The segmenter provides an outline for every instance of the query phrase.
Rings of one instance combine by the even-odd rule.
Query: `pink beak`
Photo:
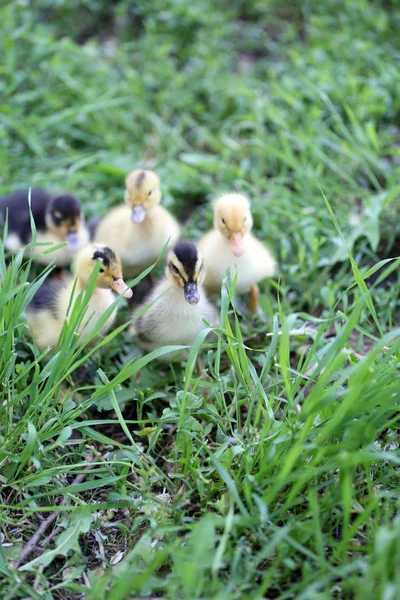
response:
[[[133,294],[132,290],[129,287],[128,289],[126,283],[124,282],[122,278],[119,278],[114,280],[111,286],[113,290],[114,291],[121,295],[122,295],[127,298],[131,298]]]
[[[241,234],[237,232],[235,232],[231,234],[230,239],[230,243],[231,249],[234,255],[239,257],[243,254],[244,250],[243,238]]]
[[[140,223],[144,220],[146,216],[146,212],[143,207],[142,205],[137,205],[133,207],[131,214],[131,221],[136,224]]]
[[[70,232],[65,236],[65,240],[69,243],[68,248],[71,252],[74,252],[80,249],[81,245],[79,238],[76,232]]]

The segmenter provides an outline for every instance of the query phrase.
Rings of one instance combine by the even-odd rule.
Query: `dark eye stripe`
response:
[[[185,284],[187,282],[186,278],[182,275],[178,268],[171,262],[170,261],[169,266],[170,270],[180,277],[180,278]]]

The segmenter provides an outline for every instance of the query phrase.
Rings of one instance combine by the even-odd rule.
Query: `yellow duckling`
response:
[[[117,250],[121,258],[124,273],[130,277],[136,276],[155,262],[169,238],[171,244],[175,242],[179,236],[180,229],[176,220],[165,208],[160,205],[161,197],[160,181],[156,173],[148,170],[135,170],[126,177],[125,205],[118,206],[110,211],[98,226],[95,238],[110,244]]]
[[[204,284],[209,293],[218,293],[228,267],[233,278],[237,270],[236,292],[240,294],[250,293],[250,307],[253,313],[257,311],[259,304],[259,289],[257,283],[266,278],[275,275],[276,263],[268,248],[251,234],[253,222],[249,200],[241,194],[231,193],[222,196],[216,200],[214,208],[214,229],[204,235],[199,244],[207,266],[207,271]]]
[[[82,342],[89,335],[96,325],[104,312],[114,301],[112,290],[128,298],[132,297],[132,292],[123,281],[120,261],[111,249],[103,245],[94,245],[90,244],[77,255],[74,269],[75,277],[71,277],[64,281],[44,283],[33,298],[27,309],[27,315],[37,347],[42,351],[49,346],[54,348],[57,343],[71,302],[69,313],[71,313],[74,301],[79,293],[88,283],[97,262],[102,262],[95,288],[87,306],[85,316],[78,331]],[[112,325],[116,316],[116,309],[98,333],[104,334]],[[72,301],[71,298],[76,278],[77,280]]]
[[[200,331],[206,327],[202,320],[203,316],[212,326],[216,326],[218,322],[218,313],[208,300],[204,291],[201,287],[204,280],[205,270],[203,257],[194,244],[187,242],[179,242],[167,254],[165,276],[153,290],[145,302],[135,312],[139,312],[150,303],[155,302],[145,313],[134,321],[131,331],[136,337],[137,343],[146,353],[167,345],[192,345]],[[174,357],[177,353],[167,353],[160,360],[168,360]]]
[[[58,245],[64,242],[69,242],[66,246],[47,254],[35,257],[38,263],[47,265],[53,261],[58,266],[62,267],[70,264],[79,249],[83,248],[88,243],[89,235],[82,214],[80,202],[73,195],[64,194],[53,197],[42,189],[31,189],[31,212],[35,222],[36,232],[36,243],[47,245],[26,248],[25,255],[31,257],[42,253],[53,245]],[[19,190],[7,196],[0,198],[0,218],[4,223],[8,213],[8,233],[5,243],[6,250],[14,253],[23,248],[32,241],[31,220],[28,200],[29,196],[29,190]]]

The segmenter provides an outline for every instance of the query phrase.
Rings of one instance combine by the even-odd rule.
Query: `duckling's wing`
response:
[[[57,297],[60,291],[65,287],[65,283],[60,281],[60,282],[51,281],[42,285],[36,293],[28,306],[28,311],[36,313],[45,310],[50,310],[53,316],[57,318],[57,311],[56,309]]]
[[[8,208],[8,232],[17,235],[23,244],[29,243],[31,236],[31,230],[29,206],[28,197],[29,199],[29,190],[19,190],[9,195],[0,198],[0,211],[2,224],[4,224]],[[41,231],[46,229],[45,216],[46,209],[51,197],[46,191],[34,188],[31,192],[31,209],[35,224],[37,230]]]
[[[135,319],[130,327],[130,331],[137,339],[139,344],[147,347],[157,341],[160,325],[164,323],[163,313],[162,309],[163,305],[163,299],[158,297],[160,297],[170,285],[167,280],[161,280],[146,297],[144,301],[134,310],[133,315],[134,316],[141,312],[147,306],[159,298],[157,302],[150,306],[147,311]]]
[[[154,306],[148,309],[144,314],[136,318],[133,322],[131,326],[131,332],[138,337],[147,337],[145,332],[154,329],[155,316]],[[150,293],[140,306],[135,310],[133,314],[138,314],[145,307],[155,299],[152,293]]]
[[[277,267],[277,263],[267,245],[266,245],[252,235],[249,240],[249,245],[246,251],[252,258],[255,281],[260,281],[267,277],[271,277],[275,274]]]
[[[143,317],[139,317],[136,322],[136,327],[134,327],[135,336],[138,341],[139,342],[145,345],[150,344],[154,341],[154,336],[152,335],[154,331],[154,326],[151,317],[144,321]]]
[[[157,319],[155,313],[146,313],[134,321],[130,328],[130,332],[135,338],[137,345],[145,352],[150,352],[156,349],[162,344],[158,343],[158,334],[157,336],[158,326]]]

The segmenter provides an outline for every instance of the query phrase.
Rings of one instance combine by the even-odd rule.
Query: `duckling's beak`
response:
[[[133,209],[131,215],[131,221],[136,224],[141,223],[144,219],[146,215],[146,212],[142,205],[135,205]]]
[[[243,254],[244,250],[243,238],[241,234],[238,232],[233,232],[230,237],[230,243],[231,249],[234,255],[239,257]]]
[[[113,278],[113,282],[111,286],[112,289],[119,294],[122,295],[127,298],[131,298],[133,294],[132,290],[129,287],[128,289],[126,284],[122,278]]]
[[[196,283],[192,282],[186,282],[184,285],[184,295],[185,299],[189,304],[194,305],[198,303],[200,299],[200,296]]]
[[[81,247],[81,244],[77,233],[75,232],[69,232],[65,237],[66,242],[67,240],[69,247],[68,245],[69,250],[73,252],[77,250]]]

